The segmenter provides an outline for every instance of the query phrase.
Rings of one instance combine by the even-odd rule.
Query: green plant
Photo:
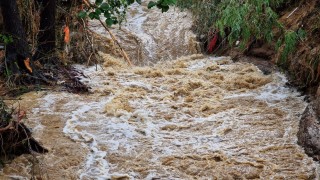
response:
[[[12,36],[8,35],[0,34],[0,42],[3,42],[5,45],[13,42],[13,40]]]
[[[220,32],[223,37],[227,36],[229,43],[232,44],[237,40],[241,40],[242,47],[249,41],[252,36],[259,40],[263,40],[269,42],[273,40],[273,28],[283,28],[277,20],[278,18],[277,14],[273,10],[270,1],[263,0],[243,1],[242,3],[238,0],[232,0],[227,3],[226,1],[220,3],[219,8],[222,10],[218,20],[216,22],[216,26]],[[226,28],[229,30],[229,34],[224,33]]]
[[[306,32],[302,29],[298,29],[298,31],[286,31],[283,38],[279,38],[279,39],[276,46],[277,46],[276,49],[279,50],[281,45],[282,46],[283,46],[280,57],[279,59],[281,64],[285,64],[289,55],[296,50],[297,42],[298,44],[299,40],[303,40],[306,36]]]
[[[252,40],[259,40],[265,42],[270,42],[274,41],[274,32],[278,32],[277,38],[279,38],[276,44],[276,49],[280,51],[281,55],[279,58],[280,62],[285,63],[288,57],[295,49],[299,40],[303,40],[306,36],[306,32],[301,29],[297,31],[286,31],[282,24],[278,20],[278,16],[276,9],[286,3],[284,0],[208,0],[177,0],[177,6],[183,9],[186,8],[192,12],[195,19],[196,27],[196,33],[199,35],[205,35],[213,31],[219,31],[222,38],[228,41],[230,46],[234,45],[236,41],[241,41],[240,46],[243,50]]]
[[[241,44],[241,47],[245,47],[244,45],[248,43],[251,37],[255,37],[255,39],[262,40],[270,42],[273,38],[273,28],[282,28],[281,24],[277,21],[278,17],[274,9],[280,6],[283,2],[283,0],[228,0],[224,1],[220,0],[177,0],[177,6],[183,9],[188,8],[193,14],[197,23],[196,30],[197,33],[203,35],[213,30],[218,30],[223,38],[227,38],[230,45],[233,45],[236,41],[240,40]]]
[[[4,43],[4,47],[6,52],[6,45],[12,43],[13,41],[13,39],[11,35],[8,35],[0,34],[0,42],[3,43]],[[5,61],[4,60],[5,64],[5,74],[8,78],[11,74],[12,76],[12,73],[9,69],[7,65],[7,62]]]
[[[91,19],[100,19],[100,17],[103,13],[103,15],[106,19],[105,18],[105,23],[109,26],[123,22],[126,12],[128,5],[129,5],[135,2],[135,0],[104,0],[106,1],[100,0],[96,0],[93,6],[88,9],[84,11],[81,11],[78,15],[78,17],[82,18],[86,18],[87,16]],[[138,3],[141,3],[141,0],[137,0]]]
[[[195,32],[199,35],[204,35],[208,33],[212,28],[219,17],[218,18],[220,9],[219,11],[218,5],[221,3],[221,0],[177,0],[176,6],[182,9],[187,9],[191,11],[195,20],[196,27],[195,25],[194,28]]]
[[[106,19],[105,18],[105,23],[109,26],[111,26],[115,24],[120,24],[124,21],[128,6],[136,2],[140,4],[141,4],[141,0],[96,0],[93,6],[88,9],[84,11],[79,12],[78,17],[81,18],[86,18],[87,16],[91,19],[99,19],[102,14]],[[159,0],[156,2],[150,1],[147,8],[151,8],[155,6],[162,10],[162,12],[164,12],[168,11],[170,5],[174,5],[176,1],[177,0]]]
[[[149,2],[148,7],[149,9],[155,6],[160,9],[163,11],[161,12],[167,12],[169,10],[169,6],[172,5],[176,4],[176,0],[158,0],[157,2],[151,1]]]

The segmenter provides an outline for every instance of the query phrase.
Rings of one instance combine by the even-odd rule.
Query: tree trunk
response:
[[[12,72],[13,73],[17,73],[26,68],[24,64],[24,60],[31,57],[29,46],[26,39],[26,34],[21,21],[19,14],[18,6],[17,5],[16,0],[0,0],[2,11],[2,15],[3,17],[5,30],[6,34],[11,35],[13,38],[13,42],[7,45],[6,54],[7,59],[6,60],[8,67]]]
[[[45,60],[51,59],[52,56],[54,56],[56,44],[55,20],[56,12],[56,0],[37,0],[38,4],[39,4],[41,9],[40,18],[40,30],[38,36],[38,41],[39,43],[37,51],[35,57],[35,59],[42,61],[40,62],[45,62]]]

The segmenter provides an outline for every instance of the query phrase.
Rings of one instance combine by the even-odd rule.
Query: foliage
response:
[[[4,44],[8,44],[13,42],[13,40],[12,36],[8,35],[0,34],[0,42],[3,42]]]
[[[176,0],[159,0],[156,2],[150,1],[148,5],[148,7],[149,9],[155,6],[160,9],[163,11],[161,12],[167,12],[169,10],[169,6],[172,5],[176,4]]]
[[[278,20],[278,15],[275,10],[286,2],[283,0],[208,0],[177,0],[177,6],[183,9],[186,8],[191,10],[196,21],[196,32],[200,35],[204,35],[214,30],[219,31],[222,38],[228,40],[230,46],[234,45],[237,40],[241,42],[240,46],[243,50],[251,40],[260,40],[266,42],[274,41],[274,32],[279,32],[280,36],[277,44],[278,50],[283,50],[281,57],[280,56],[281,61],[285,61],[288,55],[294,51],[298,41],[305,36],[305,32],[301,28],[298,32],[286,31],[282,25]],[[279,46],[283,46],[285,48],[280,49]]]
[[[5,44],[6,45],[13,42],[13,39],[11,35],[8,35],[0,34],[0,42]],[[4,74],[7,76],[10,76],[12,74],[8,67],[7,66],[6,61],[5,63],[5,70],[6,70]],[[0,102],[0,107],[2,107],[2,111],[1,109],[0,112],[1,114],[3,109],[4,109],[3,106],[4,107]]]
[[[87,9],[86,11],[82,11],[77,15],[81,18],[84,18],[88,16],[91,19],[100,19],[100,15],[104,14],[103,15],[106,19],[105,18],[105,23],[109,26],[123,22],[126,12],[128,6],[136,1],[139,3],[142,1],[138,0],[96,0],[94,5],[91,7],[89,7],[93,9]]]
[[[296,50],[296,46],[299,40],[303,40],[306,36],[306,34],[304,30],[300,29],[297,32],[293,31],[287,31],[285,34],[283,39],[281,38],[279,39],[277,43],[277,47],[276,47],[278,50],[282,43],[284,45],[283,49],[279,59],[281,64],[287,63],[286,62],[288,57],[290,53],[294,52]]]
[[[219,13],[218,10],[218,6],[221,2],[221,0],[200,0],[202,1],[196,0],[177,0],[177,1],[176,5],[180,8],[185,9],[187,9],[191,11],[194,17],[196,25],[195,28],[195,32],[200,35],[204,35],[208,33],[212,28],[212,27],[218,18]]]
[[[281,25],[277,22],[278,16],[273,10],[270,1],[263,0],[245,1],[241,3],[237,0],[232,0],[227,3],[225,1],[220,4],[219,7],[222,10],[218,20],[216,21],[216,25],[220,32],[222,36],[228,36],[228,40],[231,45],[240,38],[243,46],[249,41],[252,36],[259,40],[265,40],[269,42],[273,39],[273,31],[272,33],[274,27],[281,28]],[[230,31],[229,34],[224,33],[226,28]]]
[[[107,19],[105,19],[105,23],[109,26],[111,26],[115,24],[121,24],[125,19],[126,14],[128,6],[136,2],[140,4],[141,4],[141,0],[96,0],[94,5],[85,11],[81,11],[78,15],[80,18],[84,18],[88,16],[91,19],[100,19],[101,14],[102,15]],[[170,5],[174,5],[176,1],[177,0],[159,0],[156,2],[150,1],[147,8],[151,8],[155,6],[160,9],[164,12],[168,11]]]
[[[218,30],[223,37],[227,37],[230,44],[233,44],[236,40],[241,40],[243,45],[247,43],[253,35],[257,39],[271,41],[273,37],[272,31],[274,27],[282,28],[280,24],[277,20],[279,18],[273,9],[278,7],[284,1],[282,0],[234,0],[229,0],[225,1],[219,0],[206,0],[202,1],[192,0],[178,0],[178,5],[179,7],[191,9],[196,19],[197,23],[201,26],[198,31],[203,34],[207,32],[212,28]]]

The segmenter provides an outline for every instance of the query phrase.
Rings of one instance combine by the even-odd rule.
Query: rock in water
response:
[[[298,144],[304,147],[306,153],[310,156],[319,161],[320,159],[320,126],[319,122],[320,108],[319,109],[320,98],[318,98],[318,99],[308,105],[301,118],[299,128],[300,126],[298,133]]]

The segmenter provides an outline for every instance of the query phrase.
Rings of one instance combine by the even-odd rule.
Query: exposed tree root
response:
[[[1,88],[0,95],[5,96],[13,97],[18,96],[24,93],[35,90],[45,90],[49,89],[56,90],[65,90],[72,93],[85,93],[89,91],[89,87],[88,87],[80,81],[80,77],[85,75],[71,66],[65,66],[60,63],[55,64],[53,63],[48,64],[45,66],[40,65],[39,63],[35,63],[34,67],[34,72],[31,74],[23,69],[17,73],[9,76],[4,76],[0,77],[4,83]],[[57,59],[54,61],[52,60],[51,62],[61,62]],[[3,68],[0,72],[6,72]]]
[[[25,115],[25,111],[17,111],[9,110],[2,100],[0,102],[0,148],[0,156],[5,158],[9,158],[18,155],[34,152],[41,153],[45,153],[49,151],[42,146],[31,136],[31,131],[20,121]]]
[[[64,76],[61,78],[65,81],[62,84],[68,92],[77,93],[84,93],[89,92],[89,87],[88,87],[80,81],[80,77],[85,75],[81,72],[72,67],[64,67],[60,69],[59,73]]]

